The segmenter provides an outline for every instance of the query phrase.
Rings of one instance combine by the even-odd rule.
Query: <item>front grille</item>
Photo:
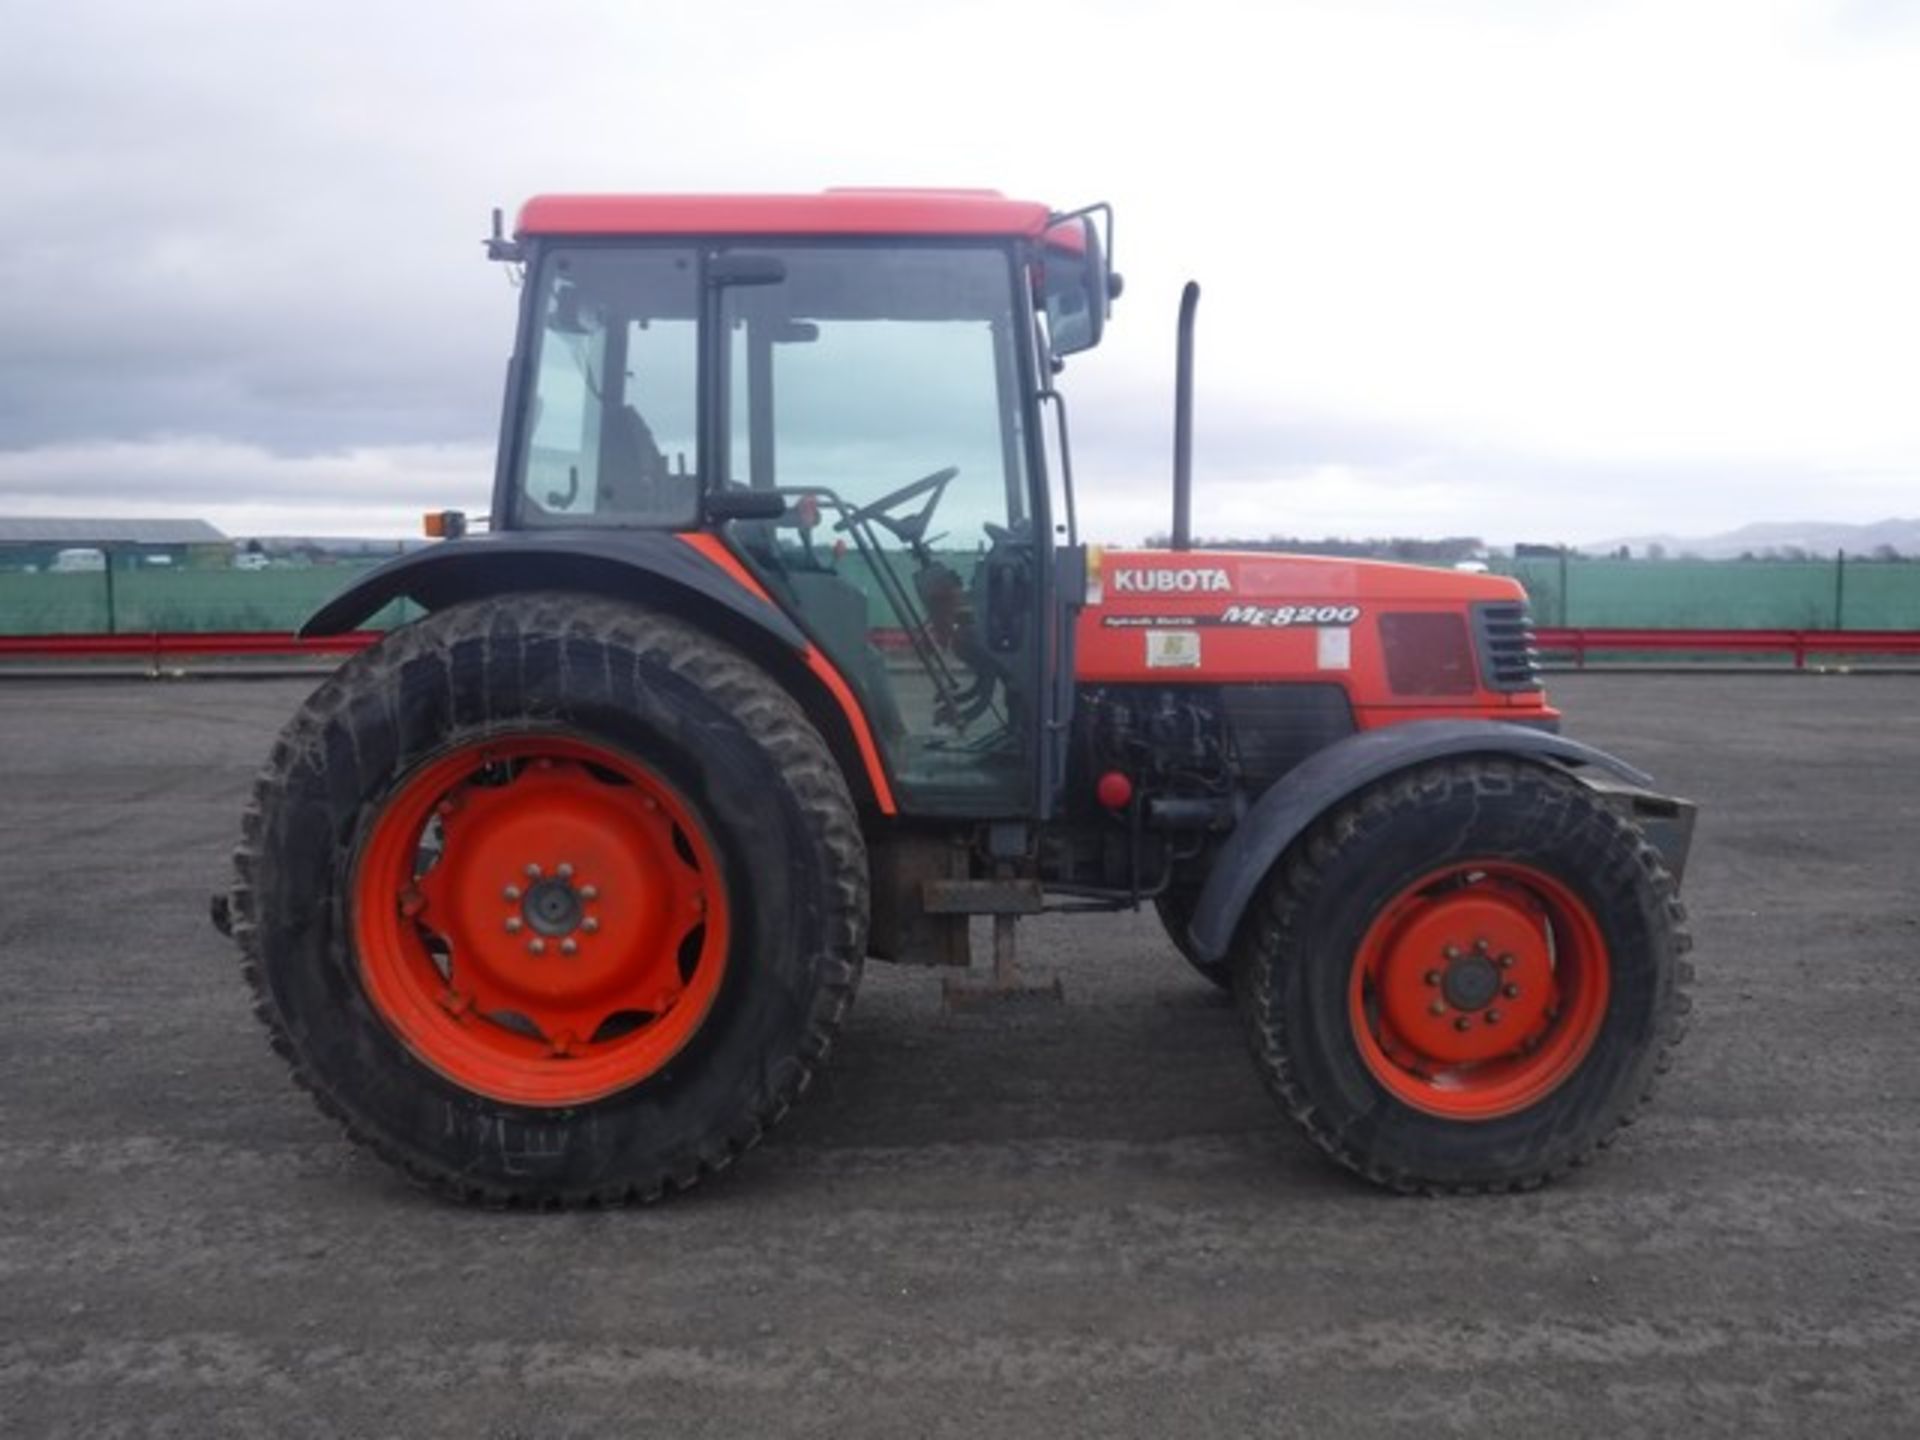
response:
[[[1472,606],[1481,674],[1487,689],[1505,692],[1537,690],[1541,688],[1533,628],[1527,604],[1523,601],[1479,602]]]

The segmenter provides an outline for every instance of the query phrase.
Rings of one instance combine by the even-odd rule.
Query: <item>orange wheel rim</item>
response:
[[[727,964],[729,933],[727,895],[713,845],[685,800],[652,769],[619,752],[568,737],[525,736],[468,744],[415,770],[385,803],[359,849],[353,881],[353,932],[363,984],[378,1013],[420,1060],[466,1090],[511,1103],[552,1108],[587,1103],[658,1073],[700,1029],[718,994]]]
[[[1395,1098],[1423,1112],[1455,1120],[1489,1120],[1528,1108],[1562,1085],[1589,1053],[1606,1016],[1610,968],[1607,947],[1591,909],[1562,882],[1530,866],[1501,861],[1469,861],[1435,871],[1405,888],[1382,909],[1361,942],[1352,970],[1348,1007],[1355,1040],[1369,1071]]]

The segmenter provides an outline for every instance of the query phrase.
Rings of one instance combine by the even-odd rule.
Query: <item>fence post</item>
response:
[[[1563,543],[1559,548],[1560,594],[1560,626],[1565,629],[1570,626],[1568,586],[1569,576],[1568,547]]]
[[[1843,548],[1836,551],[1834,622],[1833,628],[1837,631],[1844,628],[1844,599],[1845,553]]]
[[[106,630],[108,634],[116,634],[116,619],[114,565],[114,551],[109,547],[103,546],[106,614]]]

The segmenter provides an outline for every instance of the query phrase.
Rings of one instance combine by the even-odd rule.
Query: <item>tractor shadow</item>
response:
[[[1231,999],[1188,970],[1149,921],[1109,916],[1073,927],[1036,924],[1025,948],[1030,979],[1061,982],[1065,998],[1058,1002],[1027,1000],[956,1011],[942,1003],[942,972],[874,964],[827,1068],[787,1125],[769,1143],[769,1152],[784,1152],[1051,1144],[1166,1146],[1209,1136],[1278,1133],[1282,1123],[1254,1072]]]

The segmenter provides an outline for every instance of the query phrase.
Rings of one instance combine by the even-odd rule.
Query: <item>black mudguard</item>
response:
[[[1278,780],[1257,800],[1217,854],[1195,907],[1188,931],[1194,952],[1206,963],[1224,961],[1242,917],[1262,879],[1295,841],[1320,817],[1357,790],[1391,774],[1431,760],[1468,755],[1489,755],[1534,760],[1565,767],[1609,798],[1648,815],[1642,826],[1677,878],[1683,870],[1691,832],[1692,804],[1655,793],[1651,776],[1598,749],[1543,730],[1497,721],[1415,721],[1356,734],[1322,749]]]
[[[807,639],[784,613],[761,599],[692,547],[663,531],[558,529],[491,533],[445,542],[398,557],[373,569],[321,607],[299,631],[303,637],[337,634],[355,628],[395,599],[407,598],[431,611],[488,594],[541,589],[573,589],[612,597],[663,601],[703,599],[799,652],[806,649]]]

